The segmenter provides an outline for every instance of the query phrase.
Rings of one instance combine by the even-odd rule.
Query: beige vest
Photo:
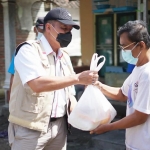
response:
[[[21,80],[17,71],[16,71],[14,75],[14,78],[11,91],[9,106],[10,115],[9,116],[9,121],[11,122],[19,125],[25,127],[35,130],[40,131],[47,132],[48,126],[50,119],[52,108],[53,101],[54,97],[54,91],[50,92],[46,92],[38,93],[33,92],[31,88],[29,87],[25,88],[22,84]],[[34,49],[39,56],[40,56],[43,67],[47,73],[44,75],[48,77],[55,76],[55,64],[53,54],[51,54],[47,57],[48,56],[43,53],[45,52],[43,48],[41,43],[37,41],[27,41],[29,42],[22,43],[22,45],[26,43],[31,45],[35,48]],[[61,59],[61,63],[63,70],[64,76],[68,76],[74,73],[73,69],[71,65],[70,58],[66,52],[63,52],[63,55]],[[71,88],[72,87],[70,87],[65,88],[65,89],[67,101],[67,106],[70,105],[69,102],[69,97],[73,97],[69,95]],[[21,47],[20,45],[19,48]],[[22,70],[23,72],[23,67]]]

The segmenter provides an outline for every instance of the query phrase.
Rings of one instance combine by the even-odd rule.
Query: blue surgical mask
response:
[[[36,40],[38,40],[42,37],[43,33],[39,32],[37,28],[36,29],[37,33],[38,33],[36,37]]]
[[[127,63],[136,65],[136,64],[138,60],[138,58],[141,53],[141,51],[135,59],[132,55],[132,50],[136,47],[138,43],[130,50],[123,50],[122,48],[122,56],[123,58]]]
[[[38,40],[42,37],[43,33],[39,32],[38,31],[38,35],[36,37],[37,41]]]

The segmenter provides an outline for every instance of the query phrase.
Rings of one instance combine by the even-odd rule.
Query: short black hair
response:
[[[141,41],[142,41],[146,44],[147,48],[150,48],[150,37],[148,32],[147,27],[145,22],[140,20],[136,20],[134,21],[129,21],[122,26],[120,27],[119,28],[117,32],[117,33],[120,38],[120,35],[126,32],[128,35],[128,37],[131,42],[135,42],[137,43]]]
[[[45,27],[46,23],[50,23],[53,27],[55,24],[55,22],[58,20],[49,20],[45,22],[44,21],[44,26],[43,30],[45,31]]]

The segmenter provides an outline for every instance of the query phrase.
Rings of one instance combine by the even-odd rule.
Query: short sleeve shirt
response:
[[[126,129],[126,146],[132,150],[149,150],[150,148],[150,62],[140,67],[135,67],[133,71],[130,75],[125,81],[122,87],[121,87],[123,94],[127,96],[128,97],[127,104],[127,110],[126,114],[127,116],[131,114],[136,110],[149,115],[149,116],[146,122],[140,125],[136,126]]]

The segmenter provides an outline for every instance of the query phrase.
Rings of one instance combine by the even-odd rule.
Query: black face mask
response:
[[[60,44],[61,47],[64,48],[62,47],[67,47],[71,41],[72,40],[72,36],[71,32],[66,32],[68,33],[59,33],[56,39]]]
[[[60,44],[61,47],[64,48],[62,47],[67,47],[71,41],[72,40],[72,36],[71,32],[64,33],[60,33],[56,32],[58,31],[52,26],[54,29],[57,34],[58,33],[58,34],[56,39]],[[55,38],[52,34],[51,35]]]

